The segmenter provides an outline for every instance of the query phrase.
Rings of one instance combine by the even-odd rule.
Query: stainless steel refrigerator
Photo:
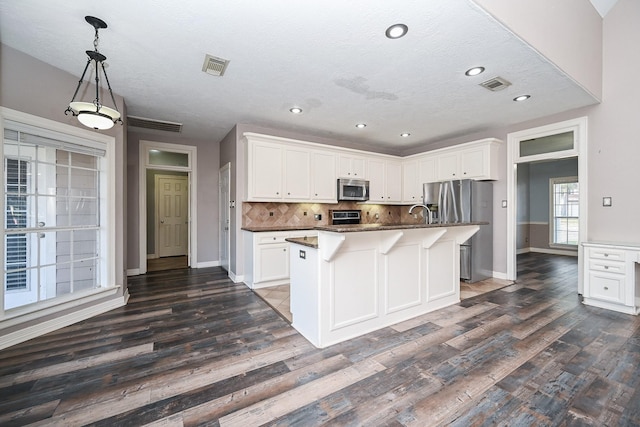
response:
[[[460,279],[471,283],[491,277],[493,273],[493,230],[492,226],[493,216],[493,191],[491,182],[467,180],[450,181],[424,184],[423,201],[434,213],[435,222],[448,223],[490,222],[486,225],[481,225],[479,231],[462,245],[460,249]]]

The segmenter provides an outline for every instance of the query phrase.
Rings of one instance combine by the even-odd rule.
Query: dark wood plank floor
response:
[[[457,305],[321,350],[315,349],[245,286],[233,284],[219,268],[152,273],[130,280],[131,302],[125,307],[0,352],[0,425],[59,425],[134,426],[143,425],[278,426],[349,425],[423,426],[438,425],[469,426],[500,425],[509,426],[640,425],[640,321],[636,317],[584,306],[578,301],[576,258],[529,254],[519,257],[519,279],[516,284],[465,300]]]

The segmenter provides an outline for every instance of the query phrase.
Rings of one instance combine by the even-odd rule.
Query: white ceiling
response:
[[[183,137],[220,141],[236,123],[246,123],[367,144],[374,150],[400,151],[497,126],[505,126],[595,103],[596,99],[468,0],[354,0],[348,1],[252,0],[193,0],[181,2],[166,0],[114,0],[101,2],[82,0],[0,0],[0,42],[80,77],[86,58],[84,51],[92,49],[93,28],[83,20],[85,15],[98,16],[110,26],[100,32],[100,52],[107,55],[109,79],[115,92],[125,97],[129,115],[183,123]],[[224,76],[214,77],[201,72],[205,53],[231,60]],[[490,92],[477,84],[499,75],[514,84],[501,92]],[[410,27],[406,37],[392,41],[383,35],[388,25],[402,22]],[[487,68],[484,74],[466,78],[464,72],[476,64]],[[519,94],[531,94],[529,101],[517,103],[511,100]],[[288,113],[291,106],[300,106],[305,111],[300,116]],[[359,121],[368,124],[364,130],[354,128]],[[61,115],[69,99],[60,100]],[[411,132],[410,138],[400,138],[401,132]],[[69,86],[69,98],[75,88]]]

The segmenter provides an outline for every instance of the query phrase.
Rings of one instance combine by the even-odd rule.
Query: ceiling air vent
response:
[[[134,127],[157,130],[165,131],[169,132],[180,133],[182,128],[182,123],[163,121],[133,116],[127,116],[127,126]]]
[[[222,76],[227,68],[229,61],[224,59],[207,54],[202,68],[202,71],[208,74],[215,76]]]
[[[507,87],[511,85],[512,84],[508,81],[500,77],[495,77],[491,79],[481,83],[479,84],[489,90],[494,91],[498,91],[506,88]]]

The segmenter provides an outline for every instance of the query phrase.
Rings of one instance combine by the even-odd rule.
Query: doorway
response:
[[[518,176],[523,174],[523,170],[540,163],[572,159],[577,159],[577,178],[580,188],[578,207],[579,214],[578,223],[578,239],[576,247],[578,256],[578,293],[582,293],[582,272],[583,252],[581,243],[587,240],[587,139],[587,117],[575,119],[513,133],[508,135],[507,152],[509,171],[507,178],[507,191],[509,202],[507,206],[507,279],[516,281],[517,277],[517,263],[518,245],[522,239],[523,233],[517,225],[522,218],[522,207],[527,205],[528,201],[523,200],[523,195],[519,190],[519,183]],[[553,220],[550,212],[548,222]]]
[[[230,244],[230,215],[231,203],[230,198],[231,170],[231,164],[227,162],[219,171],[219,207],[220,211],[219,214],[220,222],[219,226],[220,230],[219,234],[220,238],[219,244],[220,260],[220,264],[222,268],[229,272]]]
[[[140,263],[139,274],[144,274],[148,271],[157,271],[163,269],[183,268],[196,266],[197,254],[197,228],[196,205],[197,183],[195,166],[196,147],[150,141],[140,141],[139,178],[139,232],[140,238],[139,257]]]

